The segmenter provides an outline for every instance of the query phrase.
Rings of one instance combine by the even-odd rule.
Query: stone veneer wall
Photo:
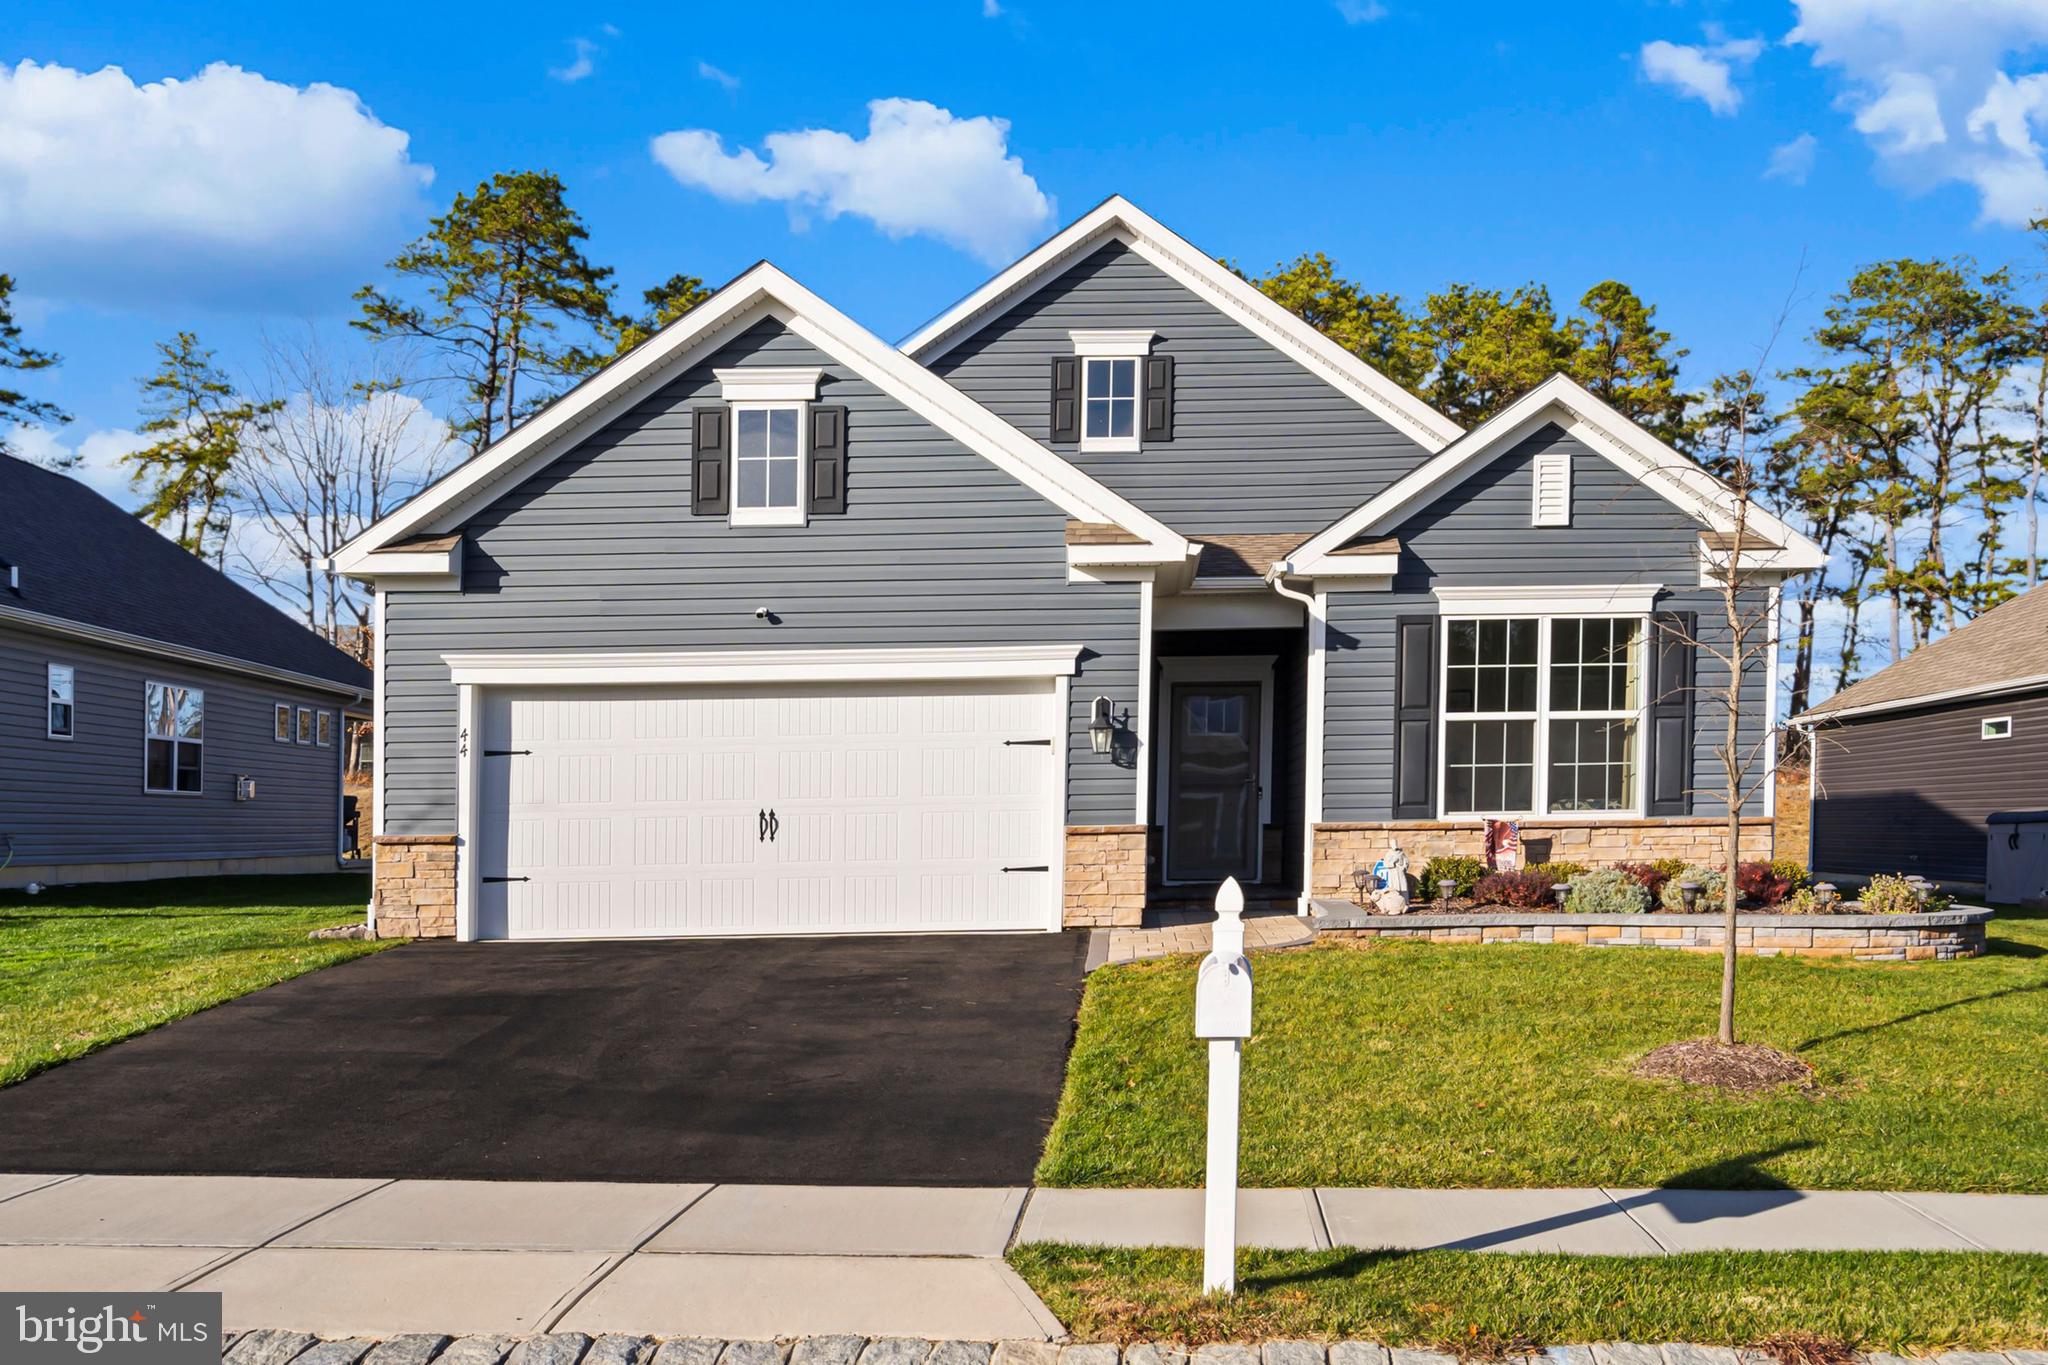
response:
[[[373,881],[376,910],[376,931],[379,938],[420,937],[451,937],[455,935],[456,872],[458,856],[457,835],[381,836],[375,838]]]
[[[1676,817],[1584,823],[1518,822],[1522,840],[1550,839],[1552,860],[1577,862],[1591,867],[1674,858],[1718,867],[1722,860],[1726,822],[1716,817]],[[1408,821],[1392,822],[1321,823],[1315,827],[1314,866],[1310,896],[1350,896],[1352,869],[1370,867],[1394,845],[1407,855],[1412,877],[1419,876],[1424,863],[1436,856],[1483,857],[1483,827],[1473,822]],[[1741,848],[1743,860],[1771,858],[1774,822],[1765,816],[1742,819]]]
[[[1592,946],[1641,946],[1719,953],[1726,944],[1720,915],[1558,915],[1516,914],[1368,916],[1353,905],[1326,902],[1317,905],[1314,920],[1319,938],[1405,938],[1447,943],[1518,942],[1586,944]],[[1866,961],[1929,961],[1974,957],[1984,953],[1989,910],[1966,910],[1930,914],[1815,916],[1744,915],[1737,923],[1737,953],[1756,956],[1840,957]]]
[[[1141,825],[1067,826],[1065,842],[1065,895],[1063,919],[1064,927],[1136,927],[1142,925],[1147,891],[1148,829]]]

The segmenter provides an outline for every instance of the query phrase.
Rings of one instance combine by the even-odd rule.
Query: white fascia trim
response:
[[[1081,649],[1078,644],[886,649],[805,649],[748,651],[505,651],[449,653],[443,656],[455,685],[578,686],[849,682],[904,682],[967,679],[1052,679],[1075,674]]]
[[[2018,679],[1953,689],[1911,697],[1840,708],[1811,709],[1789,720],[1788,724],[1807,728],[1852,717],[1938,705],[1945,702],[1989,697],[2048,687],[2048,675],[2036,675]]]
[[[1740,553],[1736,567],[1739,577],[1772,577],[1779,580],[1806,572],[1811,566],[1804,564],[1796,552],[1774,547],[1766,550],[1745,550]],[[1712,549],[1702,541],[1698,546],[1699,587],[1719,587],[1729,563],[1729,551]]]
[[[31,611],[0,603],[0,623],[10,623],[86,642],[287,684],[353,700],[362,700],[366,689],[331,680],[204,650]]]
[[[713,371],[720,385],[722,397],[729,402],[815,402],[824,372],[822,367],[762,367],[758,368],[720,368]]]
[[[418,531],[452,529],[494,484],[563,451],[590,433],[643,391],[712,349],[735,327],[768,315],[1075,518],[1119,525],[1152,543],[1184,553],[1186,539],[869,332],[773,265],[764,261],[635,350],[569,392],[479,456],[358,536],[333,557],[337,571],[357,577],[367,555]]]
[[[1075,567],[1130,566],[1155,566],[1180,564],[1188,557],[1185,552],[1177,552],[1170,547],[1147,544],[1069,544],[1067,548],[1068,564]]]
[[[1298,572],[1317,576],[1330,571],[1332,552],[1358,536],[1388,532],[1484,462],[1550,423],[1556,423],[1630,475],[1715,531],[1732,532],[1736,518],[1736,498],[1721,482],[1564,375],[1551,378],[1307,542],[1293,556]],[[1826,557],[1814,543],[1753,501],[1743,518],[1747,527],[1785,548],[1778,553],[1786,572],[1801,572],[1825,565]]]
[[[1648,614],[1663,586],[1655,583],[1616,585],[1548,585],[1526,584],[1480,587],[1438,587],[1432,591],[1442,614],[1449,616],[1566,616],[1582,614]]]
[[[1229,316],[1252,330],[1433,453],[1459,437],[1459,426],[1260,292],[1121,196],[1112,196],[981,286],[906,340],[902,351],[929,365],[965,338],[975,323],[1051,278],[1057,267],[1113,237]]]
[[[1148,356],[1158,334],[1150,329],[1112,329],[1108,330],[1075,330],[1068,333],[1075,355],[1090,358],[1136,358]]]

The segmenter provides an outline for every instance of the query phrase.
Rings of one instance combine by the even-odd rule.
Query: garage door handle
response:
[[[1029,866],[1006,866],[1000,869],[1003,873],[1020,872],[1045,872],[1050,870],[1048,865],[1033,865]]]
[[[759,827],[757,837],[757,842],[766,841],[768,833],[768,813],[764,807],[759,813]]]
[[[779,832],[779,815],[771,809],[768,813],[768,833],[769,841],[774,842]]]

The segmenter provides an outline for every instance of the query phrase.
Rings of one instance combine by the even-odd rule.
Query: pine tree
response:
[[[11,276],[0,273],[0,368],[26,372],[48,369],[60,363],[60,356],[26,345],[13,315],[12,298],[15,282]],[[12,453],[5,439],[4,427],[29,423],[59,425],[69,422],[71,417],[51,402],[34,399],[8,387],[0,387],[0,455]],[[74,454],[62,463],[67,467],[77,462]]]
[[[149,446],[121,457],[135,486],[147,491],[138,515],[158,529],[174,523],[177,543],[201,558],[219,562],[229,528],[225,502],[244,447],[278,407],[276,402],[259,403],[243,398],[193,333],[180,331],[171,342],[157,344],[162,363],[156,373],[142,380],[145,419],[139,429],[158,438]]]

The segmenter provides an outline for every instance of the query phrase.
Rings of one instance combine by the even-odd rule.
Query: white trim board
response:
[[[1119,525],[1174,558],[1188,553],[1184,537],[884,342],[774,266],[763,261],[637,348],[565,394],[484,452],[370,528],[332,556],[337,571],[365,577],[367,556],[413,533],[452,531],[512,480],[560,456],[665,381],[722,345],[733,331],[769,317],[1078,520]]]
[[[249,676],[359,701],[372,689],[275,667],[214,652],[28,610],[0,602],[0,621],[52,634],[184,664]]]
[[[1388,534],[1487,462],[1547,425],[1556,424],[1707,528],[1728,533],[1734,529],[1738,500],[1719,480],[1564,375],[1552,377],[1315,536],[1290,556],[1291,572],[1309,577],[1336,570],[1343,560],[1333,553],[1357,537]],[[1827,559],[1816,544],[1753,502],[1745,515],[1747,526],[1778,546],[1771,568],[1794,574],[1823,566]]]
[[[898,682],[962,679],[1046,679],[1071,676],[1077,671],[1080,645],[1055,645],[882,649],[800,649],[748,651],[505,651],[449,653],[443,656],[456,686],[615,686],[755,683]]]
[[[925,364],[933,363],[974,331],[976,325],[1052,281],[1070,262],[1114,239],[1224,313],[1430,451],[1435,452],[1462,434],[1456,424],[1259,291],[1123,197],[1113,195],[935,318],[902,343],[902,351]]]
[[[2048,675],[2035,675],[2015,679],[1984,683],[1908,697],[1837,708],[1824,703],[1789,719],[1787,723],[1809,729],[1835,721],[1863,715],[1935,706],[1950,702],[1995,697],[2016,692],[2048,688]]]
[[[1649,583],[1614,585],[1557,585],[1521,584],[1502,586],[1443,586],[1432,590],[1442,615],[1468,617],[1562,616],[1607,614],[1620,615],[1647,615],[1663,585]]]

